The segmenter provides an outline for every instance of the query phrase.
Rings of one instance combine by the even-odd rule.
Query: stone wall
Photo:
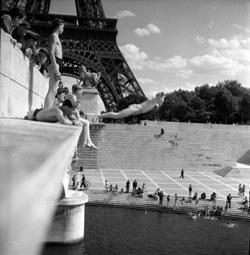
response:
[[[11,37],[1,29],[0,32],[0,117],[11,118],[23,118],[30,109],[40,108],[43,106],[45,97],[48,90],[48,79],[44,77],[34,65],[30,63],[29,59],[25,57],[21,50],[13,43]]]

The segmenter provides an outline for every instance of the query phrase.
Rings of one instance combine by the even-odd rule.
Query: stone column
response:
[[[58,203],[57,209],[54,216],[46,242],[53,243],[74,243],[80,241],[84,238],[85,212],[85,203],[88,202],[88,197],[84,192],[78,191],[68,190],[68,197],[61,199]]]

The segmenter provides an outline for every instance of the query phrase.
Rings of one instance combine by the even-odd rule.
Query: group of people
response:
[[[109,185],[107,180],[106,179],[105,182],[105,192],[109,192],[113,194],[117,194],[118,190],[118,185],[116,184],[117,185],[110,184]],[[123,190],[120,191],[123,192]]]
[[[31,120],[49,122],[59,122],[65,125],[73,125],[82,126],[84,130],[84,137],[83,146],[86,146],[90,148],[97,148],[91,140],[89,129],[89,121],[83,118],[81,114],[80,104],[78,99],[82,92],[82,86],[88,86],[89,82],[96,84],[98,83],[101,77],[101,73],[90,73],[83,64],[79,71],[79,83],[72,86],[72,93],[68,93],[65,89],[60,88],[61,78],[61,70],[63,62],[63,52],[60,37],[64,30],[64,21],[60,19],[56,19],[51,22],[52,32],[48,39],[48,49],[40,49],[34,61],[39,67],[43,71],[47,70],[49,77],[49,88],[45,98],[44,107],[30,111],[25,118]],[[15,7],[9,14],[3,14],[1,21],[1,27],[12,36],[15,29],[19,29],[17,34],[22,34],[19,39],[21,44],[25,46],[25,54],[29,48],[33,53],[37,46],[36,41],[34,37],[40,36],[23,26],[19,27],[24,21],[24,14]],[[98,118],[104,118],[119,119],[142,114],[152,110],[155,106],[159,106],[164,101],[165,94],[162,92],[157,94],[154,98],[146,100],[140,104],[132,104],[127,108],[119,112],[106,112],[95,116],[94,121]]]
[[[240,197],[244,197],[245,195],[245,184],[241,185],[243,184],[239,184],[238,191],[238,196]]]
[[[159,200],[159,204],[162,205],[163,203],[163,199],[165,195],[164,194],[163,190],[162,190],[158,187],[154,193],[148,194],[148,197],[153,199],[155,200]],[[167,200],[170,201],[170,196],[169,197],[168,195]]]
[[[137,181],[136,179],[135,179],[132,184],[132,189],[131,194],[134,196],[142,197],[145,190],[145,183],[142,184],[142,187],[138,186]],[[104,188],[106,192],[109,192],[113,194],[117,194],[118,190],[118,185],[108,184],[108,182],[106,179],[105,182]],[[126,189],[124,192],[123,188],[121,188],[120,193],[130,193],[130,181],[129,178],[126,182]]]
[[[75,174],[74,174],[71,180],[72,180],[72,188],[75,189],[86,189],[88,186],[86,179],[84,174],[82,174],[80,182],[79,180],[78,182]]]
[[[29,58],[32,63],[39,69],[42,74],[47,75],[47,67],[46,69],[48,58],[49,60],[49,55],[47,49],[38,46],[38,42],[40,35],[31,30],[31,26],[25,19],[25,14],[21,10],[17,8],[13,8],[8,14],[3,14],[0,21],[1,28],[7,33],[11,35],[11,39],[12,43],[22,50],[25,56]]]

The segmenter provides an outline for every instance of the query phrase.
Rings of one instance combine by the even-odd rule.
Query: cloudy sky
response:
[[[118,32],[117,43],[130,67],[147,96],[151,96],[157,91],[164,91],[169,92],[180,88],[189,90],[206,83],[213,85],[220,81],[231,79],[237,79],[243,86],[250,87],[250,0],[244,0],[101,0],[107,17],[118,19]]]

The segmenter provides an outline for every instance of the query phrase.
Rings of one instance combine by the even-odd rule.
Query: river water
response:
[[[77,244],[69,245],[46,245],[41,255],[135,255],[225,255],[249,255],[249,244],[250,222],[229,221],[200,217],[193,219],[188,215],[182,215],[164,212],[153,212],[142,210],[93,206],[86,206],[85,231],[85,240]]]

